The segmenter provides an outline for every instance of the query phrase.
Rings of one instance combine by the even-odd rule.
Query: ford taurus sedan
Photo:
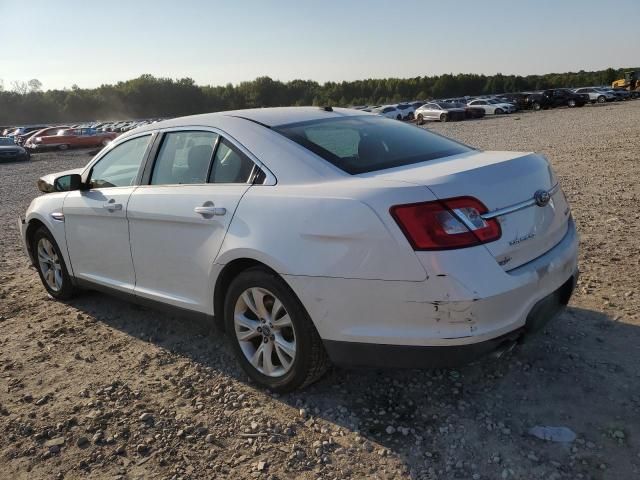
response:
[[[204,314],[225,329],[240,364],[254,381],[277,392],[306,386],[321,376],[329,364],[398,367],[428,367],[459,364],[513,344],[518,338],[540,328],[569,301],[577,276],[577,234],[565,196],[546,158],[535,153],[483,152],[411,125],[350,109],[297,107],[222,112],[174,119],[142,127],[118,137],[82,169],[44,176],[38,186],[47,194],[34,199],[19,224],[25,248],[50,296],[67,300],[80,288],[86,287],[124,294],[137,300]]]

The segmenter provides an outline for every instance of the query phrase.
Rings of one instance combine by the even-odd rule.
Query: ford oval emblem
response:
[[[550,201],[551,197],[548,191],[543,190],[539,190],[535,192],[534,197],[535,202],[538,206],[543,207],[547,205]]]

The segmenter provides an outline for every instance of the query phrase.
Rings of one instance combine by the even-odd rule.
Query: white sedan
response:
[[[371,110],[371,113],[388,118],[399,120],[403,120],[403,112],[393,105],[382,106]]]
[[[486,115],[493,114],[497,115],[507,113],[512,113],[516,111],[516,107],[512,104],[501,102],[497,100],[493,99],[479,99],[468,102],[469,106],[484,108]]]
[[[306,386],[321,376],[331,361],[336,364],[424,367],[454,365],[511,345],[524,334],[540,328],[568,302],[577,278],[577,234],[567,201],[545,157],[533,153],[483,152],[411,125],[350,109],[295,107],[233,111],[179,118],[147,125],[120,136],[82,169],[44,176],[38,185],[47,194],[34,199],[19,224],[25,248],[50,296],[66,301],[83,286],[126,295],[137,301],[152,302],[213,317],[225,329],[241,366],[255,382],[278,392]]]

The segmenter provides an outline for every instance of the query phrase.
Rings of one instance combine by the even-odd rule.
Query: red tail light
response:
[[[501,235],[500,223],[495,219],[485,220],[480,216],[488,211],[485,205],[474,197],[456,197],[437,201],[393,206],[389,211],[400,227],[415,250],[439,250],[463,248],[490,242],[499,239]]]

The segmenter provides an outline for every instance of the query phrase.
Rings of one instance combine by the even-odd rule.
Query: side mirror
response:
[[[58,177],[54,180],[54,191],[58,192],[67,191],[72,191],[81,189],[82,181],[80,174],[69,174]]]
[[[37,183],[39,190],[44,193],[49,193],[67,191],[77,190],[81,189],[82,183],[81,174],[66,174],[55,178],[51,182],[51,176],[46,176],[39,179]]]

